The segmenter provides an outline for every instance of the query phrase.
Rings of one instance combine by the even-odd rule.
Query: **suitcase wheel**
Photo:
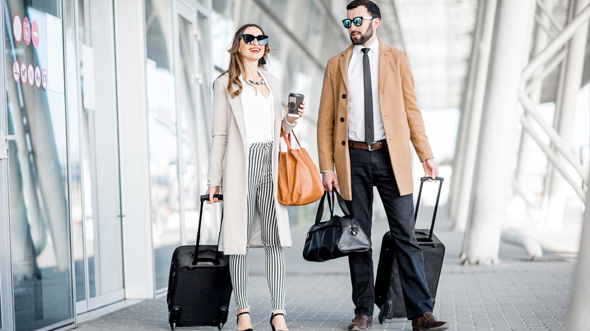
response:
[[[218,328],[218,330],[222,330],[224,325],[225,324],[220,322],[217,326]]]
[[[176,306],[169,312],[169,323],[172,330],[175,330],[177,325],[182,326],[181,318],[182,310],[180,307]]]

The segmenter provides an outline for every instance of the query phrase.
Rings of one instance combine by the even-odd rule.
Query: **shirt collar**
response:
[[[372,50],[371,51],[375,52],[375,54],[379,54],[379,38],[375,38],[377,39],[368,47]],[[355,45],[353,51],[362,55],[362,51],[361,50],[366,47],[362,45]]]

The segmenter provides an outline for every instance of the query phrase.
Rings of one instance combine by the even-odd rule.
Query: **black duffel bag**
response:
[[[315,262],[321,262],[345,256],[349,253],[358,252],[367,252],[371,247],[371,240],[360,227],[350,214],[342,198],[335,188],[332,191],[332,198],[330,198],[330,192],[326,191],[320,202],[317,213],[315,223],[309,230],[307,235],[303,253],[304,260]],[[324,209],[324,201],[327,196],[330,212],[330,220],[321,223]],[[342,211],[344,212],[345,216],[334,216],[334,209],[335,205],[334,194],[336,194],[338,202]]]

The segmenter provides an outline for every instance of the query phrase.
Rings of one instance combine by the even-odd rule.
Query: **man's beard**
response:
[[[364,35],[360,32],[359,31],[360,37],[360,38],[356,40],[351,36],[350,35],[351,42],[355,45],[362,45],[366,43],[373,35],[374,31],[373,30],[373,22],[371,22],[370,25],[367,30],[365,35]]]

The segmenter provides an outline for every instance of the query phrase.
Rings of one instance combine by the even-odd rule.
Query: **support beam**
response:
[[[547,157],[554,167],[570,184],[584,202],[586,198],[586,193],[578,184],[569,174],[565,165],[561,161],[559,157],[551,148],[547,146],[537,134],[527,118],[528,117],[523,116],[520,120],[524,130],[526,130],[531,137],[535,140],[545,153]]]
[[[489,78],[483,112],[477,159],[473,182],[472,207],[470,214],[469,227],[465,234],[464,262],[470,264],[488,264],[497,263],[502,227],[507,218],[507,206],[511,190],[513,153],[508,152],[516,142],[515,121],[517,117],[518,95],[523,66],[523,60],[527,55],[530,26],[534,17],[535,0],[499,0]]]
[[[537,111],[534,103],[525,95],[523,91],[520,91],[520,100],[524,107],[527,115],[530,115],[541,127],[551,140],[552,143],[558,152],[564,157],[566,162],[570,164],[578,173],[582,177],[583,181],[586,185],[590,184],[589,179],[584,176],[585,171],[583,167],[571,150],[569,141],[571,141],[571,128],[570,131],[570,139],[566,140],[544,120],[541,114]]]
[[[586,206],[581,234],[580,247],[578,258],[572,279],[569,301],[567,324],[567,329],[572,331],[583,330],[590,325],[590,195],[588,195],[585,202]]]
[[[585,8],[578,12],[576,16],[556,38],[533,60],[529,64],[524,70],[522,76],[522,83],[525,84],[527,80],[531,78],[538,68],[542,66],[554,56],[572,37],[583,25],[587,23],[590,16],[590,6],[586,6]]]
[[[453,200],[453,204],[456,210],[454,220],[453,231],[464,232],[467,226],[467,221],[470,208],[471,193],[476,159],[482,114],[488,76],[488,71],[494,31],[494,26],[497,9],[498,0],[487,0],[482,2],[485,6],[483,21],[483,28],[480,42],[478,46],[478,57],[476,71],[476,78],[474,82],[472,103],[468,122],[466,123],[468,130],[462,139],[465,143],[462,169],[461,168],[454,172],[460,181]]]
[[[513,183],[514,192],[525,201],[526,210],[529,215],[533,214],[536,207],[532,206],[528,198],[526,190],[528,186],[528,181],[530,177],[528,173],[529,167],[529,159],[531,148],[535,144],[525,129],[521,133],[515,176]],[[547,14],[540,18],[535,14],[535,20],[538,26],[536,31],[534,31],[534,43],[531,58],[540,53],[547,46],[549,39],[549,35],[543,31],[540,27],[548,23],[549,19]],[[535,77],[531,80],[531,84],[528,86],[527,91],[531,101],[536,105],[540,103],[543,84],[543,77],[547,72],[551,73],[550,68],[551,63],[538,70]],[[544,0],[537,0],[537,4],[544,5]],[[564,52],[563,58],[566,57]]]
[[[558,106],[560,110],[559,115],[559,122],[557,123],[557,131],[565,146],[554,146],[561,151],[565,149],[571,151],[571,142],[574,123],[577,98],[578,93],[581,87],[584,64],[586,53],[586,47],[588,35],[588,19],[578,29],[571,39],[569,46],[569,50],[566,67],[564,71],[564,81],[561,102]],[[562,227],[567,188],[566,179],[561,172],[557,173],[558,169],[554,168],[550,177],[549,190],[544,193],[547,194],[548,202],[545,223],[549,228],[554,228],[558,229]],[[578,172],[584,180],[585,185],[588,185],[588,179],[582,166],[574,156],[574,160],[570,160],[574,153],[561,153],[560,158],[565,158]],[[575,17],[580,16],[583,10],[590,11],[590,0],[577,0],[571,4],[575,6]],[[580,188],[577,184],[574,188],[579,195]],[[585,201],[584,197],[581,198]]]
[[[542,1],[544,0],[537,0],[537,5],[542,12],[544,13],[546,17],[548,17],[550,21],[558,31],[562,31],[564,29],[563,28],[559,22],[554,18],[552,12],[546,7],[544,2]]]
[[[463,177],[463,171],[465,163],[465,148],[470,128],[470,119],[473,106],[473,96],[476,83],[479,55],[480,57],[480,44],[482,41],[482,33],[484,25],[486,10],[486,0],[479,0],[478,5],[476,25],[474,32],[468,71],[465,81],[465,89],[463,93],[460,108],[460,117],[452,165],[453,172],[450,183],[449,198],[447,203],[449,212],[451,219],[456,219],[457,213],[457,205],[459,190]]]

